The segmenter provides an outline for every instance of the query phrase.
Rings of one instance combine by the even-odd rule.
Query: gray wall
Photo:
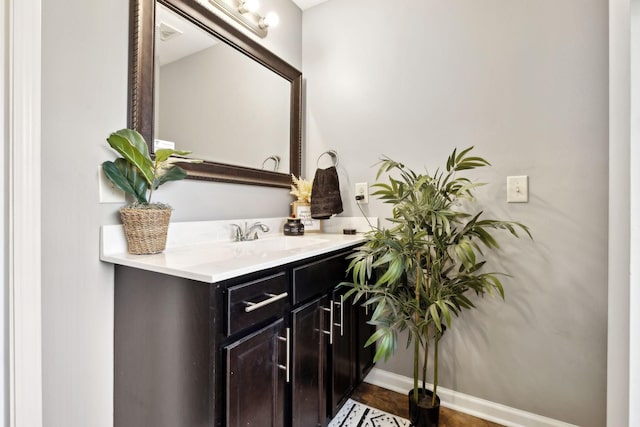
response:
[[[307,174],[311,175],[319,153],[331,147],[338,151],[346,215],[359,213],[352,201],[354,182],[375,181],[375,163],[382,153],[418,169],[441,166],[452,148],[475,145],[477,154],[488,158],[494,166],[471,177],[489,183],[478,195],[487,215],[521,221],[531,227],[535,241],[503,239],[503,249],[493,267],[510,273],[515,277],[505,279],[507,301],[484,300],[477,311],[464,313],[445,338],[442,347],[441,386],[474,396],[582,426],[605,425],[607,293],[608,53],[607,2],[603,0],[527,1],[425,0],[408,5],[382,0],[331,0],[303,13],[303,71],[306,81]],[[530,176],[530,204],[506,204],[506,175]],[[411,377],[411,355],[403,351],[382,368]],[[373,200],[366,213],[387,218],[390,209]]]
[[[128,0],[43,0],[42,26],[43,77],[42,112],[42,200],[43,234],[42,238],[43,404],[45,427],[105,427],[113,425],[113,267],[99,261],[99,225],[119,223],[116,213],[119,205],[99,204],[97,177],[99,164],[112,156],[105,140],[109,133],[127,125]],[[286,190],[190,181],[165,185],[156,196],[174,206],[174,220],[221,219],[235,217],[286,216],[291,198]],[[301,12],[288,0],[264,1],[265,9],[277,10],[282,20],[281,25],[271,31],[267,42],[274,51],[297,67],[301,66],[300,36]]]

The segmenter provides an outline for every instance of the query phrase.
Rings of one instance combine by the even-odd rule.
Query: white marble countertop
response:
[[[307,233],[303,236],[283,236],[282,229],[286,218],[268,218],[219,221],[178,222],[170,224],[165,252],[152,255],[134,255],[127,253],[122,225],[101,226],[101,237],[100,260],[107,262],[205,282],[213,283],[316,256],[352,246],[364,241],[363,233],[371,228],[365,218],[335,218],[325,221],[322,233]],[[252,224],[257,221],[267,224],[270,228],[269,233],[261,233],[258,240],[246,242],[232,242],[230,224]],[[354,228],[359,232],[355,235],[342,234],[342,228]],[[368,218],[372,225],[377,226],[377,218]]]

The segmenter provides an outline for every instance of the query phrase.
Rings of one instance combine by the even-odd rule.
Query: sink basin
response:
[[[266,257],[277,256],[279,252],[284,253],[288,251],[320,244],[327,243],[327,239],[293,236],[276,236],[251,241],[237,242],[218,242],[199,245],[199,249],[194,250],[194,246],[186,246],[182,248],[175,248],[160,255],[164,261],[180,266],[228,263],[244,262],[248,259],[261,259]]]
[[[182,266],[191,265],[195,265],[212,262],[221,262],[226,261],[247,255],[246,251],[226,242],[225,244],[208,244],[198,245],[199,249],[194,251],[192,246],[181,248],[175,248],[171,251],[166,251],[161,255],[164,260],[173,264]]]
[[[279,236],[262,239],[258,239],[251,241],[239,242],[235,244],[250,252],[262,252],[283,251],[301,248],[319,244],[326,243],[326,239],[295,236]]]

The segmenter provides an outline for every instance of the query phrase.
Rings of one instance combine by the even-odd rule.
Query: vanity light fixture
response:
[[[257,0],[208,0],[209,3],[224,13],[235,21],[243,25],[262,38],[266,37],[268,32],[268,27],[275,27],[279,22],[279,16],[274,12],[269,12],[264,17],[258,13],[259,4]]]

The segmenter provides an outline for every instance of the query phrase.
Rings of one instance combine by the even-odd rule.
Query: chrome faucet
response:
[[[249,241],[258,239],[258,231],[267,232],[270,230],[268,226],[260,222],[255,222],[250,228],[245,221],[244,232],[238,224],[230,224],[233,230],[234,241]]]

